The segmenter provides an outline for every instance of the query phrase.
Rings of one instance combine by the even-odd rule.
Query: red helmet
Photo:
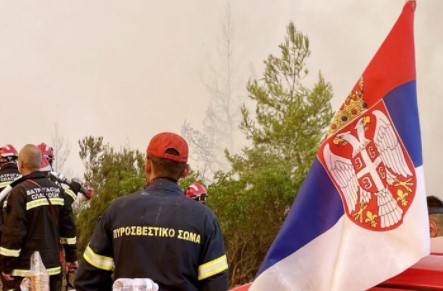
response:
[[[3,163],[9,162],[18,158],[18,153],[16,149],[10,144],[8,144],[0,148],[0,162]]]
[[[54,158],[53,148],[44,143],[42,143],[38,145],[38,148],[41,150],[42,156],[46,158],[50,165],[52,165]]]
[[[185,192],[186,197],[197,201],[201,203],[205,203],[207,196],[207,192],[205,188],[199,183],[197,182],[193,182],[187,189]]]
[[[41,164],[40,169],[40,171],[44,172],[48,172],[52,171],[52,168],[49,162],[45,156],[42,156]]]

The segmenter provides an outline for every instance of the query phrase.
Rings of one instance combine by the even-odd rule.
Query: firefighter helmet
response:
[[[52,168],[48,160],[45,156],[42,155],[40,170],[40,171],[44,172],[48,172],[52,171]]]
[[[46,158],[50,165],[52,166],[54,159],[54,155],[53,148],[44,143],[42,143],[38,145],[38,147],[41,151],[43,157]]]
[[[205,188],[199,183],[197,182],[193,182],[187,189],[185,192],[186,197],[197,201],[201,203],[205,203],[206,201],[207,196],[207,192]]]
[[[17,159],[18,157],[18,153],[16,149],[10,144],[8,144],[0,148],[0,163],[6,163]]]

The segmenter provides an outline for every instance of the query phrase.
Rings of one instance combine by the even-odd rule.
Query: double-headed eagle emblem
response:
[[[342,195],[348,216],[356,223],[368,229],[388,230],[396,227],[401,223],[404,213],[410,205],[409,201],[414,197],[416,185],[414,168],[390,120],[384,112],[383,107],[363,114],[353,123],[334,136],[324,145],[322,153],[325,165],[331,177]]]

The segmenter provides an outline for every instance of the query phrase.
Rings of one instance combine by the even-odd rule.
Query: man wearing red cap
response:
[[[223,240],[219,225],[214,215],[209,208],[185,197],[177,182],[180,178],[184,178],[189,172],[187,142],[179,135],[172,133],[160,133],[152,138],[148,146],[145,168],[148,184],[144,190],[117,199],[108,208],[98,222],[76,274],[75,283],[76,290],[111,290],[113,281],[122,278],[149,278],[159,285],[159,291],[185,290],[189,291],[200,290],[223,291],[228,289],[228,269]]]

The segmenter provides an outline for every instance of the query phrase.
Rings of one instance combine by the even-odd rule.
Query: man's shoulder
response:
[[[142,193],[142,191],[136,191],[116,198],[110,203],[109,207],[117,207],[128,204],[137,203],[138,203],[139,199],[142,199],[141,195]]]
[[[21,175],[20,174],[17,168],[11,167],[5,167],[1,169],[0,170],[0,175],[15,174]]]
[[[20,192],[27,191],[37,188],[41,188],[46,189],[51,188],[53,192],[55,188],[56,189],[60,189],[60,192],[64,192],[64,191],[63,187],[52,181],[47,177],[43,176],[38,176],[34,177],[22,177],[15,181],[13,186],[12,191],[16,192]]]
[[[41,187],[54,188],[59,188],[62,190],[64,190],[62,186],[55,182],[49,179],[49,177],[45,176],[41,177],[39,177],[31,180],[35,181],[37,184],[32,183],[37,187]]]
[[[193,200],[186,197],[183,198],[185,206],[189,208],[192,212],[200,214],[200,215],[208,217],[213,220],[216,220],[216,217],[213,211],[206,205],[205,205]]]
[[[12,181],[20,177],[20,174],[17,168],[12,168],[8,167],[0,170],[0,182],[11,181]]]

